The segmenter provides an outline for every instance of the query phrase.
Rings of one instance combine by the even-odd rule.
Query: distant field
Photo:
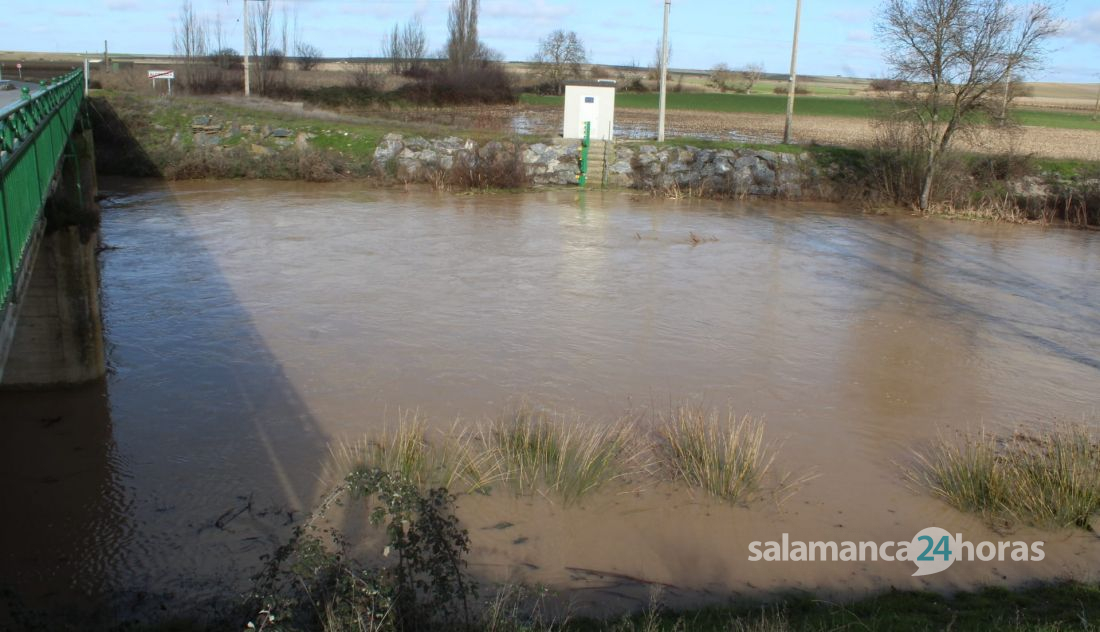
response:
[[[731,113],[784,115],[786,106],[786,96],[767,94],[755,95],[729,94],[671,93],[667,96],[667,107],[672,110],[705,111]],[[851,99],[817,96],[799,96],[796,101],[796,113],[800,115],[855,118],[872,118],[881,113],[883,104],[873,99]],[[1043,127],[1100,131],[1100,121],[1093,120],[1089,114],[1054,110],[1016,110],[1015,114],[1020,124]],[[621,108],[644,109],[658,109],[658,94],[619,93],[616,97],[616,106]],[[563,97],[526,95],[522,95],[522,102],[533,105],[563,106]]]
[[[763,94],[670,93],[667,97],[668,109],[761,114],[785,114],[787,98],[781,95]],[[808,115],[865,118],[873,116],[876,110],[876,102],[872,100],[804,96],[797,99],[796,108],[799,113]],[[616,97],[616,108],[658,109],[658,94],[619,93]],[[522,102],[534,105],[549,105],[562,106],[563,97],[527,95],[522,96]]]
[[[1015,110],[1014,114],[1020,124],[1033,126],[1066,129],[1079,129],[1100,131],[1100,120],[1093,119],[1090,114],[1059,111],[1055,110]]]

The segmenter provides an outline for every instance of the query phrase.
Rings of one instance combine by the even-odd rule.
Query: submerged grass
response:
[[[1095,431],[1085,424],[1059,425],[1042,437],[1018,434],[1003,439],[984,430],[974,435],[965,435],[954,441],[941,437],[929,447],[915,453],[915,465],[906,471],[907,479],[961,510],[981,514],[993,522],[1019,523],[1044,528],[1076,527],[1090,529],[1093,518],[1100,513],[1100,439]]]
[[[672,478],[702,489],[715,497],[731,502],[749,500],[760,491],[765,477],[771,468],[775,458],[775,449],[764,442],[764,421],[746,416],[739,419],[730,411],[724,415],[715,409],[684,405],[674,409],[660,420],[655,447],[663,471]]]
[[[749,502],[766,489],[781,502],[811,476],[775,476],[772,467],[778,449],[764,440],[764,422],[754,419],[720,415],[717,410],[684,405],[667,416],[656,415],[656,425],[641,422],[638,415],[626,415],[612,422],[556,413],[523,403],[491,419],[461,427],[457,421],[450,431],[433,431],[417,412],[402,412],[398,425],[376,437],[335,445],[324,479],[338,485],[351,472],[373,468],[394,473],[424,489],[445,487],[456,493],[488,493],[498,482],[520,496],[536,494],[560,499],[567,506],[617,481],[667,480],[685,483],[727,502]]]
[[[585,423],[579,418],[567,419],[523,404],[492,422],[485,433],[487,446],[498,469],[519,493],[557,493],[567,503],[572,503],[607,483],[631,473],[639,455],[633,423],[621,420],[611,424]]]
[[[342,481],[351,471],[377,469],[400,475],[423,490],[441,487],[454,491],[485,492],[498,477],[487,453],[479,448],[476,433],[455,428],[450,432],[430,432],[424,418],[414,411],[400,412],[397,425],[376,438],[363,438],[358,441],[341,443],[331,449],[331,463],[326,469],[325,478],[332,481]]]

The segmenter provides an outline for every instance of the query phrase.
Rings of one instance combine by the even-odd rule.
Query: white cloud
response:
[[[139,4],[134,0],[107,0],[105,3],[107,9],[113,11],[132,11],[139,8]]]
[[[1079,43],[1096,44],[1100,44],[1100,10],[1095,10],[1087,15],[1076,19],[1067,20],[1067,25],[1062,35]]]
[[[829,17],[842,22],[851,23],[868,21],[872,16],[871,10],[865,9],[840,9],[828,13]]]
[[[855,29],[856,30],[851,30],[846,33],[846,40],[849,42],[867,42],[872,40],[872,35],[865,30]]]
[[[527,21],[544,22],[558,20],[574,13],[574,6],[548,5],[545,0],[534,0],[534,2],[496,2],[482,6],[482,15],[497,18],[515,18]]]
[[[342,4],[338,11],[341,15],[360,16],[367,16],[381,18],[389,18],[398,15],[397,11],[390,6],[383,4]]]

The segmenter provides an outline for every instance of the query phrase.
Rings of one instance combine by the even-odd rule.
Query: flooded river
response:
[[[980,522],[908,489],[896,465],[938,433],[985,426],[1004,431],[1096,417],[1100,404],[1100,233],[867,215],[827,205],[669,201],[600,192],[473,195],[359,190],[358,186],[222,182],[179,183],[109,182],[103,220],[102,286],[111,375],[103,383],[64,393],[0,393],[0,495],[6,515],[0,541],[0,577],[22,594],[159,603],[232,594],[325,490],[319,476],[331,443],[376,432],[405,409],[415,409],[441,426],[494,414],[519,398],[598,419],[687,399],[766,418],[769,437],[782,440],[780,467],[820,474],[783,506],[726,507],[680,490],[598,497],[565,509],[545,499],[478,498],[460,507],[473,541],[470,570],[483,578],[520,580],[580,591],[591,604],[633,600],[628,584],[658,583],[687,600],[792,588],[851,594],[888,587],[947,589],[1036,578],[1087,577],[1100,565],[1100,539],[1083,532],[1014,531],[1010,539],[1047,540],[1047,559],[1038,563],[969,563],[934,576],[913,579],[911,563],[749,564],[749,540],[907,540],[928,525],[964,532],[972,541],[1004,539]],[[506,531],[485,528],[503,521],[515,525]]]

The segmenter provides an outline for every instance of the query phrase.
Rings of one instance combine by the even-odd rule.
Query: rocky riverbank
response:
[[[533,186],[576,186],[583,151],[578,140],[507,137],[497,133],[446,128],[305,110],[274,102],[248,103],[197,98],[153,99],[130,94],[108,94],[89,99],[90,116],[97,138],[97,166],[103,174],[163,177],[169,179],[228,178],[325,181],[363,178],[373,186],[420,183],[447,190],[521,189]],[[665,144],[629,141],[591,147],[588,187],[628,188],[677,197],[743,198],[748,196],[849,202],[861,205],[906,206],[913,198],[911,176],[919,171],[919,159],[903,152],[815,145],[801,147],[680,140]],[[1007,155],[960,155],[942,169],[934,211],[952,216],[1015,221],[1066,221],[1079,225],[1100,225],[1100,167],[1089,163],[1044,163],[1029,156]]]
[[[590,182],[589,186],[605,186],[651,190],[686,190],[702,194],[747,195],[792,198],[823,195],[828,189],[826,185],[827,170],[810,153],[790,154],[758,149],[705,149],[688,146],[678,147],[619,143],[608,147],[606,156],[589,156],[606,162],[604,182]],[[404,183],[448,181],[459,177],[458,171],[481,168],[482,163],[513,162],[520,164],[525,177],[531,185],[569,185],[577,183],[582,148],[579,141],[559,139],[551,142],[526,144],[494,141],[479,144],[472,140],[455,138],[431,139],[388,133],[373,153],[372,172],[377,177]]]

